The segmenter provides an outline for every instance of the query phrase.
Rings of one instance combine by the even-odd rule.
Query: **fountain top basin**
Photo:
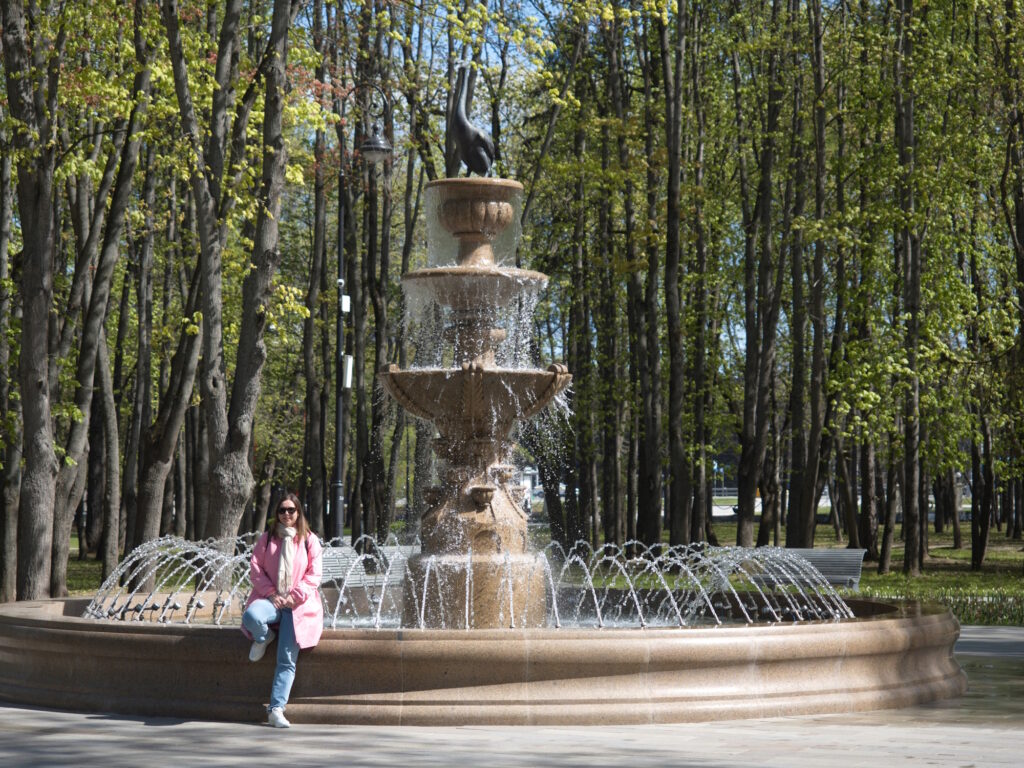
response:
[[[451,178],[437,179],[427,182],[426,189],[433,189],[442,190],[447,199],[471,199],[475,200],[483,198],[510,202],[523,191],[523,185],[519,182],[512,179],[491,177],[455,177]]]
[[[460,266],[478,265],[483,266],[495,264],[495,256],[492,245],[496,238],[512,224],[516,216],[515,202],[522,193],[522,185],[510,179],[486,178],[448,178],[429,182],[426,186],[428,193],[437,198],[435,217],[442,227],[458,241],[457,261]]]

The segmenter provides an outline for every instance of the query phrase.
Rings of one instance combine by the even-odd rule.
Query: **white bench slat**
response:
[[[340,587],[342,583],[352,586],[366,586],[369,582],[367,573],[358,553],[354,548],[343,546],[324,547],[322,554],[322,582],[334,581]]]
[[[324,547],[322,556],[323,582],[333,581],[340,586],[343,582],[348,586],[356,587],[379,586],[383,585],[388,565],[391,567],[388,576],[389,587],[401,583],[405,578],[408,557],[421,551],[418,545],[405,545],[401,546],[388,545],[378,548],[385,562],[384,569],[374,574],[367,573],[364,562],[357,551],[349,546],[340,546]]]
[[[858,590],[862,571],[863,560],[866,550],[862,549],[844,549],[792,548],[786,550],[801,556],[809,562],[819,571],[829,584]]]

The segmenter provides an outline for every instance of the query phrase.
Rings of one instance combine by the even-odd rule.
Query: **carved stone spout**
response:
[[[470,495],[477,510],[481,511],[485,509],[490,505],[496,490],[495,486],[473,486],[470,490]]]

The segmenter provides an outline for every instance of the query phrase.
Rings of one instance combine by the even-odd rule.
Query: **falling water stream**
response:
[[[778,548],[689,547],[649,548],[636,541],[620,546],[609,544],[595,550],[581,541],[567,551],[555,544],[528,556],[546,584],[547,626],[555,628],[638,628],[704,626],[805,621],[835,621],[854,617],[850,608],[812,565],[797,554]],[[254,535],[234,539],[196,542],[166,536],[137,548],[102,585],[84,613],[87,619],[181,623],[238,624],[244,601],[250,591],[249,564]],[[415,545],[401,546],[394,537],[381,546],[365,538],[354,546],[333,540],[324,548],[324,577],[320,589],[327,627],[386,629],[402,627],[407,558],[418,549]],[[431,556],[421,592],[412,594],[423,627],[428,594],[456,588],[466,590],[465,615],[443,617],[443,628],[458,629],[472,626],[472,583],[472,554]],[[505,556],[509,577],[500,581],[499,594],[505,627],[517,628],[511,558]]]

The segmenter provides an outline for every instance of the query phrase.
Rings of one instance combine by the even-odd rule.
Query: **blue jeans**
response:
[[[278,622],[277,649],[277,660],[268,710],[278,708],[283,709],[287,703],[295,676],[296,664],[299,648],[295,638],[292,613],[291,609],[277,610],[270,601],[265,599],[258,599],[247,608],[242,617],[243,625],[253,637],[255,642],[264,642],[267,638],[271,624]]]

